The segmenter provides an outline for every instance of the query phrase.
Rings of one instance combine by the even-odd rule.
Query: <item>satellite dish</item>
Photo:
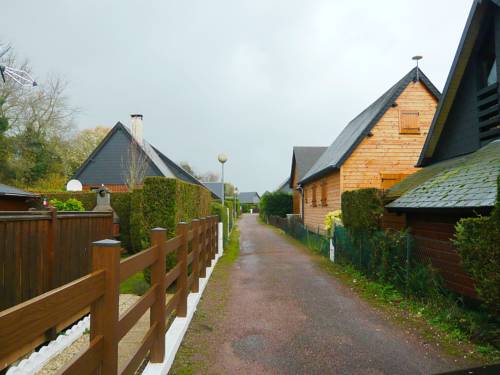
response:
[[[80,181],[75,179],[72,179],[67,183],[66,188],[67,191],[82,191],[83,189],[83,187]]]

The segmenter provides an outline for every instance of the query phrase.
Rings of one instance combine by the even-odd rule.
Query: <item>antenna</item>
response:
[[[411,57],[413,58],[411,59],[416,61],[416,81],[419,81],[419,60],[420,60],[424,57],[420,55],[418,55]]]
[[[20,85],[24,87],[33,87],[38,86],[36,82],[30,75],[30,74],[23,70],[17,69],[4,65],[0,63],[0,74],[4,83],[6,76],[10,78]],[[7,46],[6,48],[2,49],[0,47],[0,58],[4,56],[11,48],[11,46]]]

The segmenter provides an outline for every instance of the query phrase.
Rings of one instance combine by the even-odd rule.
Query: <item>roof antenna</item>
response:
[[[411,59],[416,61],[416,82],[420,81],[419,80],[419,60],[420,60],[424,57],[420,55],[418,55],[411,57],[413,58]]]
[[[0,76],[4,83],[6,76],[10,78],[20,85],[26,87],[32,87],[37,86],[36,82],[26,71],[18,69],[3,65],[0,62]],[[0,46],[0,58],[4,56],[12,47],[8,46],[3,49]]]

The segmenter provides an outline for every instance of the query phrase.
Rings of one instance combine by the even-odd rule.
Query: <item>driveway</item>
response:
[[[389,320],[360,299],[348,288],[317,266],[306,251],[275,232],[269,227],[258,223],[256,215],[244,215],[238,224],[241,232],[240,257],[232,266],[229,278],[228,296],[224,308],[224,320],[209,335],[207,342],[213,349],[213,353],[203,373],[224,374],[428,374],[452,370],[454,366],[450,358],[429,346],[425,346],[414,336],[405,332],[401,327],[393,326]]]

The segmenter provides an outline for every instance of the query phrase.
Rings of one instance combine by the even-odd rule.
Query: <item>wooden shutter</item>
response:
[[[388,189],[405,178],[407,174],[389,173],[380,173],[381,177],[381,188],[384,189]]]
[[[321,206],[326,207],[327,205],[327,184],[326,180],[322,182],[321,187]]]
[[[419,121],[419,111],[400,111],[400,133],[405,134],[420,134]]]
[[[317,189],[316,185],[313,185],[312,190],[312,206],[315,207],[317,206]]]

